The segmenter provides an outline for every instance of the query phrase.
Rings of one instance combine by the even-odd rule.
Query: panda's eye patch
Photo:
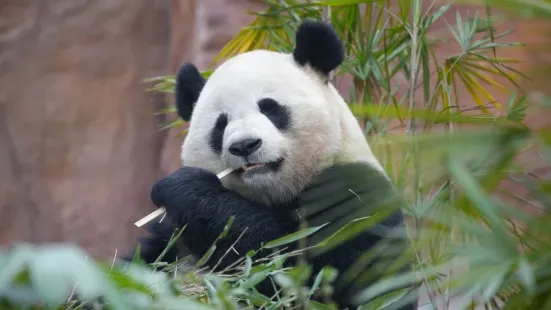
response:
[[[223,137],[225,129],[228,123],[228,118],[226,114],[220,114],[216,121],[214,126],[210,133],[209,146],[217,153],[221,153],[222,151]]]
[[[276,100],[269,98],[262,98],[258,103],[259,108],[261,113],[262,113],[273,123],[275,127],[282,131],[288,129],[290,125],[290,115],[289,110],[285,107],[279,104]]]

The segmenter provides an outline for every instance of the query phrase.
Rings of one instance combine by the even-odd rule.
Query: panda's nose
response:
[[[260,148],[262,144],[262,140],[260,139],[244,139],[242,140],[234,143],[229,146],[229,152],[234,155],[239,156],[245,157],[251,154]]]

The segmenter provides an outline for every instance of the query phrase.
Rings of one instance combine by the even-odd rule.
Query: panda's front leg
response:
[[[259,203],[253,202],[236,193],[224,188],[220,181],[215,174],[203,169],[194,167],[183,167],[157,182],[153,187],[151,197],[152,201],[158,206],[165,206],[168,217],[179,227],[186,226],[182,236],[183,242],[196,256],[203,256],[214,243],[230,219],[234,217],[233,223],[228,235],[217,243],[217,249],[206,264],[212,267],[217,264],[219,268],[225,268],[250,250],[256,250],[260,248],[262,242],[270,241],[294,232],[297,228],[297,222],[282,210],[274,210]]]

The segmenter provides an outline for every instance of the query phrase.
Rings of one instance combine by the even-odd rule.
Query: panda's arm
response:
[[[231,217],[234,218],[229,234],[216,243],[216,249],[208,262],[211,267],[218,263],[221,257],[225,257],[218,265],[221,269],[233,262],[239,257],[243,256],[250,250],[256,250],[261,247],[261,243],[276,239],[293,232],[297,227],[297,222],[282,209],[277,210],[249,200],[238,194],[223,187],[218,178],[213,174],[203,169],[192,167],[183,167],[156,183],[152,191],[152,199],[155,204],[165,206],[167,214],[175,225],[181,227],[186,226],[182,235],[183,242],[190,250],[198,256],[203,256],[209,249],[224,230]]]

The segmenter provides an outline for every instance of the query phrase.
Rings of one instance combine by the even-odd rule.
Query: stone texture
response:
[[[197,5],[197,1],[193,0],[173,0],[170,15],[171,28],[170,37],[169,64],[170,75],[175,73],[183,62],[194,61],[196,41],[197,23],[196,17]],[[175,170],[181,165],[180,154],[180,147],[183,141],[184,134],[183,130],[187,128],[187,125],[173,129],[166,130],[166,137],[163,144],[160,167],[162,175],[166,175]],[[173,113],[168,115],[165,121],[168,123],[177,120],[177,115]],[[171,105],[173,101],[173,96],[165,96],[165,105]]]
[[[19,241],[42,242],[65,241],[76,242],[95,256],[112,257],[116,248],[132,242],[139,231],[131,229],[133,221],[151,209],[148,190],[157,177],[162,134],[157,131],[159,120],[153,114],[158,108],[159,97],[145,94],[142,79],[153,75],[166,74],[169,34],[169,0],[66,0],[36,1],[4,0],[0,16],[0,178],[0,243]]]
[[[254,15],[247,12],[262,11],[265,7],[261,0],[201,0],[198,9],[198,38],[197,47],[200,51],[196,57],[197,64],[202,68],[207,68],[211,62],[225,44],[238,34],[239,30],[254,20]]]

